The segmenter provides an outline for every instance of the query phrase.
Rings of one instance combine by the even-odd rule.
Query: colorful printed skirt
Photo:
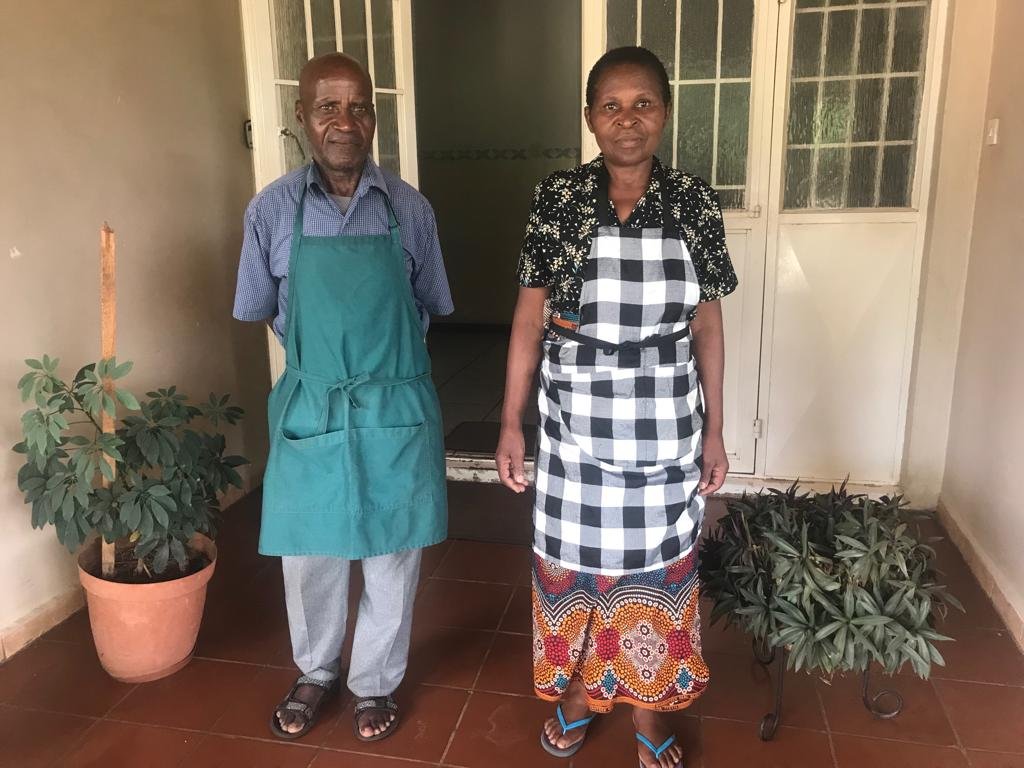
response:
[[[709,671],[701,655],[696,551],[664,569],[618,577],[594,575],[566,569],[535,556],[533,594],[534,683],[537,696],[551,701],[561,699],[574,675],[583,682],[592,712],[609,712],[617,701],[662,712],[686,708],[704,691],[709,681]]]

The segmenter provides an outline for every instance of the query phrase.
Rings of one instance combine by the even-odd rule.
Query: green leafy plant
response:
[[[768,490],[727,502],[727,512],[701,548],[701,570],[704,593],[713,600],[712,623],[722,620],[739,626],[765,648],[786,648],[788,668],[813,670],[827,677],[837,672],[863,671],[874,661],[892,675],[908,663],[919,676],[927,678],[933,664],[945,664],[935,644],[950,639],[935,630],[934,617],[945,614],[949,606],[964,609],[939,581],[934,548],[924,541],[900,497],[875,499],[848,493],[845,485],[828,493],[800,494],[796,482],[786,491]]]
[[[69,384],[58,376],[59,360],[45,356],[40,360],[26,360],[29,370],[19,382],[22,400],[35,403],[22,417],[23,440],[12,449],[26,458],[18,474],[18,485],[32,509],[32,527],[54,526],[59,540],[72,552],[95,530],[108,542],[120,542],[119,560],[127,563],[130,571],[162,575],[172,560],[184,574],[189,563],[188,543],[197,532],[213,536],[219,508],[218,495],[233,486],[241,489],[242,483],[236,468],[249,462],[241,456],[225,455],[225,435],[199,427],[201,422],[215,428],[222,423],[236,425],[244,411],[229,403],[229,396],[210,395],[209,401],[193,405],[173,387],[149,392],[144,402],[115,384],[132,369],[132,363],[108,359],[82,367]],[[103,432],[103,418],[116,419],[118,406],[134,413],[123,418],[113,434]]]

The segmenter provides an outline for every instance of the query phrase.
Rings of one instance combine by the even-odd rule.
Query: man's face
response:
[[[314,159],[322,166],[329,170],[345,172],[361,169],[371,150],[376,124],[371,87],[367,78],[354,69],[344,68],[333,68],[322,73],[313,83],[305,98],[296,103],[296,117],[305,130],[311,146]]]

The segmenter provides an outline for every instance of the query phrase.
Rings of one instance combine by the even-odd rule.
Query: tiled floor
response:
[[[178,674],[157,683],[133,686],[115,683],[102,672],[94,655],[85,614],[77,615],[0,668],[0,766],[87,766],[147,768],[166,766],[393,768],[435,765],[494,768],[567,764],[546,756],[537,743],[540,725],[552,708],[529,695],[528,555],[525,547],[452,541],[431,549],[425,558],[408,677],[397,695],[405,718],[395,736],[374,746],[360,743],[352,735],[350,702],[345,698],[329,707],[310,736],[300,744],[274,742],[266,726],[272,707],[293,680],[278,563],[256,555],[256,499],[250,499],[228,511],[196,660]],[[951,584],[970,612],[946,626],[960,641],[942,649],[949,664],[926,683],[906,674],[894,682],[906,699],[905,713],[893,721],[874,720],[860,705],[857,680],[840,680],[829,686],[807,676],[788,677],[783,726],[772,744],[757,740],[757,723],[770,705],[770,686],[764,671],[753,663],[744,638],[718,627],[705,630],[705,647],[714,680],[703,700],[672,720],[687,749],[686,768],[1024,768],[1024,662],[957,552],[944,543],[940,547]],[[596,722],[588,742],[571,766],[637,766],[628,712],[622,709]]]

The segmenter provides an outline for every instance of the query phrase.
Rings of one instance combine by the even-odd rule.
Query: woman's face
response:
[[[614,165],[623,166],[637,165],[648,161],[654,154],[659,144],[668,116],[668,105],[664,102],[658,81],[648,68],[632,64],[620,64],[606,71],[597,81],[591,106],[586,108],[585,115],[589,128],[594,135],[606,161]]]

